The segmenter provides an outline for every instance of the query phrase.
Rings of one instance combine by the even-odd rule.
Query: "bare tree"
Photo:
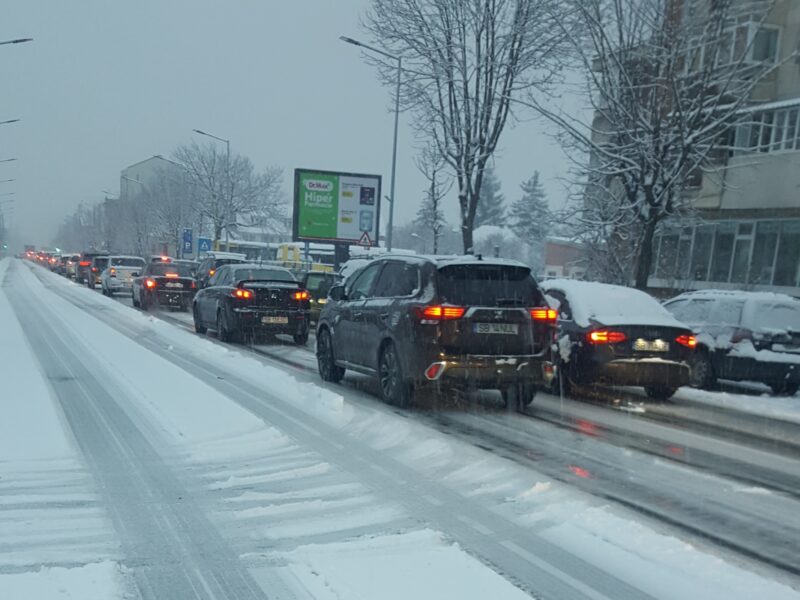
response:
[[[425,196],[414,221],[432,236],[432,250],[434,255],[438,254],[439,248],[439,240],[446,223],[441,206],[442,201],[453,187],[452,179],[445,180],[442,172],[445,166],[444,158],[438,153],[436,146],[427,145],[415,160],[418,169],[430,184],[425,191]]]
[[[187,170],[176,165],[173,167],[160,169],[151,185],[147,187],[148,194],[147,205],[154,218],[154,222],[160,236],[174,244],[178,253],[182,245],[182,229],[193,222],[197,206],[194,183]]]
[[[228,157],[214,145],[201,146],[195,143],[178,147],[174,154],[176,161],[184,164],[196,191],[197,211],[212,224],[214,241],[218,242],[222,236],[244,220],[252,222],[255,217],[261,223],[276,227],[283,223],[285,209],[281,195],[282,171],[277,167],[269,167],[258,173],[249,158],[239,155]]]
[[[452,169],[457,183],[464,252],[472,251],[474,220],[486,164],[495,150],[511,111],[511,101],[526,92],[546,90],[562,63],[561,51],[565,36],[556,23],[564,14],[562,0],[374,0],[363,23],[375,41],[402,58],[404,86],[400,94],[403,105],[412,112],[416,129],[421,136],[432,141]],[[383,82],[391,85],[396,75],[396,64],[374,58]]]
[[[527,102],[559,126],[573,154],[587,156],[582,220],[592,259],[608,279],[645,289],[653,261],[653,240],[660,223],[671,218],[684,218],[692,213],[692,192],[705,177],[720,173],[728,154],[732,134],[755,90],[780,63],[775,56],[762,56],[761,25],[775,4],[775,0],[571,0],[580,27],[563,26],[585,75],[584,95],[593,110],[592,121],[544,104],[535,97]]]

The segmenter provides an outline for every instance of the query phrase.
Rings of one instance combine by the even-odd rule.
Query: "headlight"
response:
[[[322,305],[326,304],[327,300],[326,298],[321,298],[317,300],[318,305],[319,304]]]

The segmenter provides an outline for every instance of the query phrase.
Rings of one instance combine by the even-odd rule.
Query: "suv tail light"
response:
[[[309,299],[309,295],[307,291],[303,290],[294,293],[293,296],[294,299],[300,301]]]
[[[240,288],[237,288],[230,294],[234,297],[238,299],[252,299],[253,295],[252,291]]]
[[[115,268],[111,268],[109,272],[110,274],[110,276],[116,276],[117,271],[116,270]]]
[[[450,306],[435,305],[425,307],[421,312],[422,319],[433,320],[457,320],[463,317],[466,312],[466,308],[462,307]]]
[[[447,364],[446,362],[434,362],[426,369],[424,373],[426,378],[430,381],[435,381],[439,380],[444,373],[446,368]]]
[[[78,266],[85,267],[90,265],[90,262],[88,261],[80,261]]]
[[[587,341],[591,344],[597,345],[604,344],[611,344],[623,342],[627,340],[627,336],[624,332],[602,329],[589,332],[586,337]]]
[[[152,289],[156,287],[156,281],[152,279],[148,278],[149,279],[146,279],[144,283],[147,288]]]
[[[691,349],[693,349],[696,347],[697,343],[695,336],[691,335],[682,335],[677,337],[675,341],[679,344]]]
[[[535,321],[550,322],[555,323],[557,319],[558,314],[555,309],[547,308],[534,308],[530,310],[531,318]]]
[[[98,269],[96,268],[98,267],[92,267],[91,270],[92,272],[96,273]]]

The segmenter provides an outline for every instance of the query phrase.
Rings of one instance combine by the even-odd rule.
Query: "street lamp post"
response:
[[[228,187],[228,192],[232,195],[232,183],[230,169],[230,140],[223,138],[214,135],[198,129],[193,129],[194,132],[201,135],[206,136],[226,144],[226,171]],[[230,251],[229,233],[230,217],[229,211],[232,198],[230,198],[226,201],[225,212],[225,235],[226,251]]]
[[[395,200],[396,164],[397,152],[398,130],[400,103],[400,93],[402,66],[402,57],[391,54],[381,49],[370,46],[352,38],[341,35],[339,39],[349,44],[357,46],[382,55],[397,61],[397,66],[394,129],[392,159],[390,189],[390,195],[389,218],[386,235],[386,240],[387,250],[392,251],[393,219]]]

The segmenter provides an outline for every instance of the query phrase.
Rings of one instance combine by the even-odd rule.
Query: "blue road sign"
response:
[[[191,228],[183,228],[183,242],[182,246],[183,250],[183,253],[192,253],[193,249],[193,233]]]
[[[198,253],[211,252],[212,248],[212,240],[209,238],[204,238],[200,237],[198,240]]]

